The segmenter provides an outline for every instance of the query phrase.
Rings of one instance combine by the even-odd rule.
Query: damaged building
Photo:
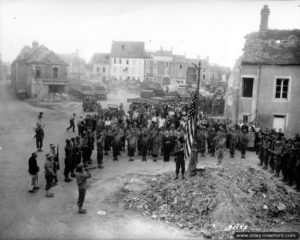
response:
[[[52,51],[37,42],[33,42],[32,47],[26,46],[22,49],[20,53],[17,57],[13,62],[11,66],[12,80],[12,88],[17,95],[30,98],[35,97],[40,98],[47,97],[51,93],[62,93],[66,92],[68,84],[67,75],[67,69],[68,65],[56,54]]]
[[[257,125],[263,128],[273,128],[277,130],[281,129],[288,135],[292,135],[300,130],[300,107],[300,39],[300,30],[277,30],[268,28],[268,19],[270,11],[267,5],[261,11],[261,18],[260,31],[247,34],[243,54],[237,63],[233,71],[230,81],[225,112],[228,117],[234,120],[242,120],[245,122],[255,121]]]

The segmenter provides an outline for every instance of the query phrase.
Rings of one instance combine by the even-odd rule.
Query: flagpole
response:
[[[201,66],[201,61],[199,60],[198,66],[195,64],[193,64],[197,70],[198,74],[197,75],[197,79],[196,98],[195,119],[194,122],[194,132],[192,148],[192,152],[189,164],[187,171],[189,176],[193,176],[196,174],[197,162],[197,155],[198,157],[197,150],[197,119],[198,115],[199,97],[200,82]]]

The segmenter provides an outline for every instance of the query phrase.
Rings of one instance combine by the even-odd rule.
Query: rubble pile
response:
[[[204,172],[199,172],[195,177],[182,180],[174,180],[174,173],[169,173],[140,179],[145,184],[147,184],[147,188],[143,190],[137,190],[124,188],[125,198],[129,208],[138,210],[154,219],[162,220],[167,223],[174,224],[181,228],[188,229],[196,234],[202,234],[209,239],[212,235],[218,239],[228,238],[234,231],[255,230],[264,230],[277,225],[294,218],[297,200],[281,185],[268,177],[263,171],[251,167],[231,166],[217,169],[210,168],[206,168]]]

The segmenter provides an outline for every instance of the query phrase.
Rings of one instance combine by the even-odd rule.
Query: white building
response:
[[[110,78],[113,80],[137,80],[144,81],[144,62],[145,54],[144,42],[125,42],[113,41],[111,50],[110,67],[111,65],[110,72]]]

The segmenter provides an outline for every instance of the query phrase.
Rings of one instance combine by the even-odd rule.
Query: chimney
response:
[[[32,47],[33,49],[37,49],[39,47],[39,43],[37,41],[33,41],[32,43]]]
[[[261,10],[261,17],[260,30],[261,32],[269,30],[268,29],[268,20],[270,13],[270,8],[269,10],[268,5],[264,5],[264,6]]]

